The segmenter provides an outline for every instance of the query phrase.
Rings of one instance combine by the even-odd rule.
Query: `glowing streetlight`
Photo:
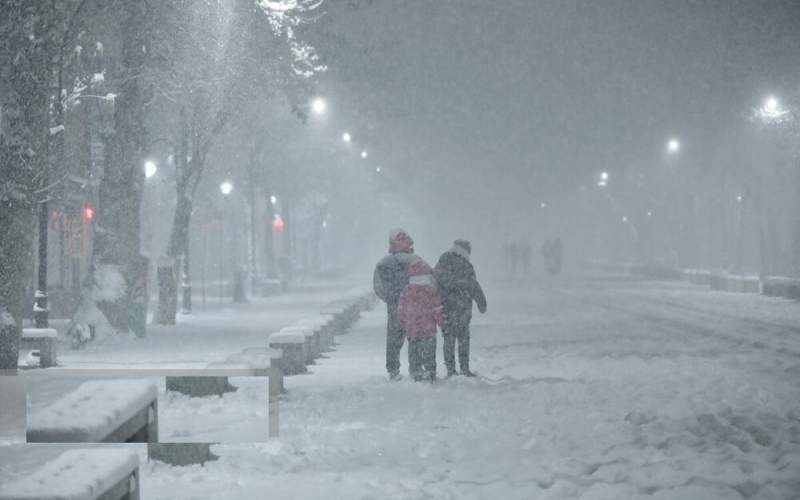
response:
[[[623,224],[626,224],[628,221],[628,217],[626,216],[622,216],[621,220]]]
[[[768,113],[772,114],[776,113],[779,109],[779,105],[778,100],[773,96],[771,96],[766,99],[764,106],[764,110]]]
[[[272,205],[276,205],[277,203],[277,197],[275,195],[271,195],[270,198],[270,202]]]
[[[344,132],[342,135],[342,140],[346,143],[350,143],[352,140],[351,134],[348,132]]]
[[[743,200],[743,196],[740,194],[736,196],[737,203],[738,202],[742,202]]]
[[[545,202],[541,202],[539,207],[543,209],[547,207],[547,203]]]
[[[675,138],[672,138],[668,140],[667,145],[667,149],[668,153],[673,154],[677,153],[680,149],[681,148],[681,144],[679,140]]]
[[[155,175],[157,171],[157,166],[153,161],[147,160],[144,165],[144,169],[145,177],[149,179]]]
[[[317,97],[311,101],[311,107],[312,111],[316,114],[321,114],[325,113],[327,107],[327,103],[323,98]]]
[[[379,165],[378,168],[377,166],[375,170],[376,172],[377,173],[381,173],[382,169]]]
[[[362,159],[366,159],[368,156],[368,155],[367,151],[362,151],[361,153],[361,157]]]
[[[647,211],[647,217],[651,217],[653,216],[653,212],[651,211]]]
[[[600,179],[603,181],[608,181],[609,177],[609,176],[608,172],[604,171],[600,173]]]
[[[232,192],[233,188],[233,184],[229,181],[225,181],[220,184],[220,189],[221,193],[225,196],[229,195]]]
[[[758,109],[756,113],[761,119],[767,122],[780,122],[789,112],[788,110],[783,108],[779,100],[774,96],[768,96],[765,100],[761,108]]]

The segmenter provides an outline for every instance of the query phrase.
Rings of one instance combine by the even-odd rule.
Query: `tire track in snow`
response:
[[[768,350],[784,356],[795,358],[800,358],[800,350],[773,346],[766,343],[761,339],[755,340],[737,335],[725,334],[718,331],[725,328],[718,324],[713,327],[705,326],[712,320],[708,317],[716,314],[712,311],[699,313],[677,306],[675,307],[685,313],[693,314],[697,321],[676,318],[674,314],[667,313],[661,314],[641,307],[643,302],[647,305],[648,300],[640,295],[617,290],[604,290],[604,296],[612,293],[625,296],[626,301],[616,301],[612,304],[609,300],[591,297],[568,290],[554,288],[549,291],[568,296],[581,303],[620,313],[625,316],[641,319],[651,324],[659,325],[666,328],[672,333],[676,330],[724,341],[739,347],[744,346],[764,350]],[[718,318],[741,327],[741,320],[728,318],[719,314]],[[666,306],[659,300],[652,300],[649,305]],[[634,307],[621,306],[624,303],[630,304]],[[636,307],[635,301],[639,301],[639,308]]]

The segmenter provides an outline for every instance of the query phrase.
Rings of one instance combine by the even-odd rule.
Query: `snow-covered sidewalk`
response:
[[[387,381],[384,369],[384,312],[380,307],[365,316],[352,332],[338,338],[337,350],[311,368],[312,374],[290,378],[287,384],[290,392],[281,406],[281,439],[269,443],[215,446],[221,460],[201,466],[178,468],[155,462],[143,466],[143,498],[306,498],[511,499],[552,498],[614,499],[629,498],[686,499],[795,498],[800,490],[800,360],[797,354],[799,303],[753,296],[711,292],[687,285],[632,281],[602,276],[566,276],[556,280],[535,279],[530,286],[504,284],[488,285],[489,315],[475,317],[473,332],[473,366],[483,377],[472,380],[459,377],[434,384]]]
[[[234,304],[227,298],[225,304],[220,305],[213,301],[208,301],[207,310],[203,312],[196,300],[194,314],[177,316],[178,324],[171,326],[148,324],[148,337],[139,339],[129,335],[106,338],[92,343],[79,350],[63,348],[59,354],[59,365],[77,368],[144,368],[148,367],[203,368],[210,362],[221,361],[245,348],[257,346],[266,347],[269,334],[301,318],[318,316],[324,305],[339,298],[348,291],[364,284],[351,282],[341,283],[300,284],[287,294],[263,298],[253,298],[247,304]]]

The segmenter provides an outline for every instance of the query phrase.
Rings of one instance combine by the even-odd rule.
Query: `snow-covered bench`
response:
[[[311,328],[314,333],[319,335],[321,351],[327,351],[333,344],[333,329],[331,323],[331,317],[327,316],[321,316],[317,318],[302,319],[295,324],[301,327]]]
[[[147,448],[147,452],[148,460],[155,460],[176,466],[182,466],[198,464],[202,465],[209,461],[217,460],[219,457],[213,454],[210,449],[211,443],[148,443]]]
[[[176,391],[194,397],[203,397],[211,395],[216,395],[220,396],[225,393],[235,391],[235,387],[229,384],[228,380],[229,376],[261,376],[270,378],[270,384],[277,384],[278,390],[283,390],[283,372],[281,368],[282,350],[254,347],[229,356],[226,360],[208,364],[205,370],[206,374],[196,375],[166,375],[166,387],[168,391]]]
[[[82,383],[76,390],[65,395],[46,407],[28,415],[27,442],[67,443],[72,442],[145,442],[158,440],[157,399],[158,392],[155,383],[145,380],[95,380]]]
[[[791,298],[800,300],[800,280],[788,277],[772,276],[768,276],[763,279],[762,290],[763,295]]]
[[[273,349],[279,349],[283,354],[280,361],[280,367],[285,375],[292,375],[304,373],[307,371],[305,366],[307,357],[306,336],[305,332],[301,331],[283,331],[271,334],[268,341],[269,347]]]
[[[44,368],[56,365],[56,342],[58,334],[56,330],[52,328],[23,328],[21,338],[21,347],[29,349],[35,349],[39,351],[40,366]]]
[[[0,500],[91,500],[95,499],[112,500],[124,499],[131,500],[139,500],[139,457],[134,451],[117,449],[77,449],[66,451],[53,460],[46,463],[29,475],[5,484],[0,485]]]
[[[728,275],[727,290],[731,292],[748,293],[760,293],[761,289],[761,282],[759,276],[735,275]]]
[[[172,390],[196,397],[201,397],[211,395],[217,395],[236,390],[228,381],[230,376],[247,377],[268,377],[268,385],[267,412],[269,416],[269,437],[278,437],[278,404],[280,396],[284,389],[284,372],[282,367],[283,353],[280,349],[274,349],[262,347],[251,347],[230,356],[225,361],[210,363],[205,370],[190,370],[199,374],[176,375],[172,374],[166,376],[167,382],[167,390]],[[165,450],[164,457],[171,457],[172,453],[185,454],[182,450]]]
[[[682,273],[684,280],[688,281],[694,284],[703,285],[709,286],[711,282],[711,277],[712,273],[708,270],[698,269],[683,269]]]
[[[330,319],[334,333],[340,335],[345,333],[349,327],[349,320],[346,306],[332,303],[327,305],[321,310],[320,314]]]
[[[313,364],[315,359],[319,357],[322,351],[320,333],[313,328],[306,326],[300,326],[295,324],[281,329],[278,333],[290,333],[299,332],[304,335],[304,342],[305,364]]]

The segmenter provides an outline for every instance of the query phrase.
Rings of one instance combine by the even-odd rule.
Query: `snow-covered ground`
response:
[[[364,283],[318,283],[297,285],[290,293],[264,298],[253,298],[248,304],[234,304],[226,297],[226,304],[219,305],[215,299],[207,301],[207,311],[202,311],[199,301],[195,298],[195,314],[189,315],[178,314],[176,326],[148,325],[148,336],[142,339],[131,336],[112,337],[88,344],[85,348],[78,350],[63,348],[59,354],[59,365],[79,368],[159,367],[184,368],[203,368],[210,362],[221,361],[245,348],[257,346],[265,347],[270,334],[299,319],[317,315],[320,309],[329,302],[341,298],[342,294]]]
[[[537,276],[532,285],[500,284],[488,287],[490,314],[476,317],[473,332],[473,365],[483,378],[445,380],[433,385],[387,381],[383,370],[385,314],[379,309],[365,316],[352,333],[339,337],[337,351],[313,367],[313,374],[288,379],[289,394],[282,405],[281,440],[263,444],[216,446],[221,459],[204,467],[177,468],[158,463],[145,465],[145,498],[256,498],[266,494],[296,498],[504,498],[665,499],[796,498],[800,493],[800,337],[800,304],[753,295],[717,293],[689,285],[631,281],[610,276],[570,276],[552,280]]]
[[[516,499],[544,498],[621,499],[625,498],[684,499],[794,499],[800,492],[800,306],[795,302],[752,295],[716,292],[686,284],[639,281],[608,275],[576,275],[551,278],[536,276],[524,283],[488,282],[489,313],[473,320],[472,367],[482,376],[477,379],[453,378],[432,384],[388,381],[384,370],[385,312],[380,307],[364,316],[351,333],[338,337],[336,349],[311,367],[311,374],[287,378],[288,394],[281,403],[281,439],[263,443],[215,445],[219,460],[202,466],[174,467],[157,462],[141,464],[143,499],[299,498]],[[166,434],[220,436],[222,419],[237,418],[230,405],[248,408],[246,416],[265,408],[266,393],[244,378],[229,402],[212,398],[191,420],[193,400],[171,400],[173,416],[187,415],[186,429],[164,428]],[[240,434],[235,423],[225,432],[230,441],[253,432],[253,422],[243,418]]]
[[[25,442],[26,413],[25,409],[26,391],[25,380],[19,377],[7,376],[0,376],[0,446],[5,445]]]

